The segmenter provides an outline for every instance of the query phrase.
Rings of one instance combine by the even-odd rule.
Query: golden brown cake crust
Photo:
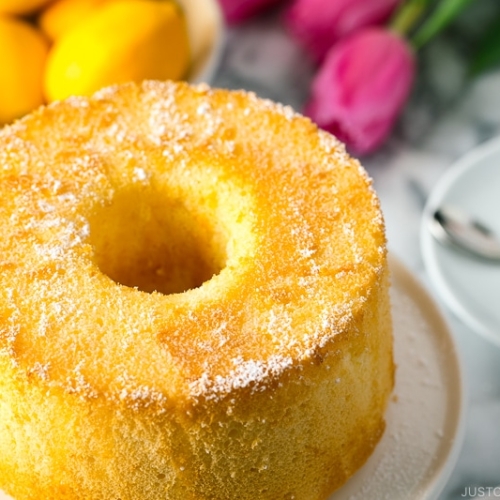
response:
[[[171,83],[147,82],[105,89],[89,99],[72,98],[40,110],[0,132],[0,455],[0,486],[20,500],[25,499],[302,499],[319,500],[344,482],[368,457],[383,431],[383,415],[393,382],[392,346],[385,237],[379,203],[363,168],[346,154],[341,144],[289,109],[247,94]]]

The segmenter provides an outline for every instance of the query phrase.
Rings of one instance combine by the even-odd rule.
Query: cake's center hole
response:
[[[200,286],[214,275],[219,273],[225,265],[227,243],[225,234],[206,210],[201,209],[193,212],[180,200],[171,200],[151,192],[147,194],[132,190],[118,193],[111,204],[96,211],[91,221],[91,241],[93,245],[97,264],[101,271],[118,283],[147,292],[157,291],[165,294],[180,293]]]

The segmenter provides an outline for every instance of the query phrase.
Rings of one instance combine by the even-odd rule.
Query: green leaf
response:
[[[479,41],[470,65],[469,71],[472,76],[476,76],[480,73],[492,68],[500,63],[500,17],[498,17],[490,24]]]
[[[429,41],[448,25],[460,13],[474,0],[440,0],[433,11],[418,30],[411,41],[418,50]]]

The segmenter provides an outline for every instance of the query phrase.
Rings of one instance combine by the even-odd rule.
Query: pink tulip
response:
[[[295,0],[285,15],[285,23],[290,33],[307,48],[316,60],[322,61],[328,51],[335,42],[361,28],[383,24],[390,16],[401,0]]]
[[[224,15],[228,24],[235,24],[245,20],[248,18],[270,6],[277,3],[280,0],[219,0],[219,3],[224,13]]]
[[[358,153],[363,154],[374,151],[384,140],[389,133],[408,97],[415,76],[415,63],[414,54],[404,39],[396,34],[381,28],[370,28],[358,32],[340,42],[330,50],[312,85],[312,96],[305,109],[305,113],[322,128],[332,133]]]

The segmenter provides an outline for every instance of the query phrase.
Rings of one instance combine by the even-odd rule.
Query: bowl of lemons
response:
[[[3,68],[0,74],[0,126],[11,122],[43,104],[73,96],[90,95],[104,86],[148,79],[181,80],[210,83],[216,71],[224,41],[224,27],[222,15],[217,0],[0,0],[0,58]]]

